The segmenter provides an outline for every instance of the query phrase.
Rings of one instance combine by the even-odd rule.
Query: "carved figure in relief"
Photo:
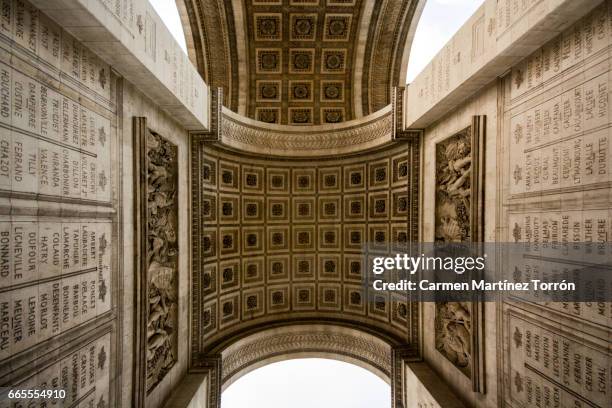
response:
[[[440,302],[436,304],[436,348],[454,364],[467,374],[469,374],[470,367],[471,345],[471,326],[470,305],[464,302]]]
[[[177,184],[177,166],[176,147],[152,132],[148,132],[146,144],[147,194],[147,280],[149,297],[147,319],[147,391],[152,390],[176,362],[177,314],[178,252],[177,231],[178,226],[177,211],[178,207]]]
[[[472,159],[471,128],[467,128],[462,131],[438,144],[436,148],[436,190],[435,213],[435,242],[469,242],[471,238],[470,221],[470,211],[472,203],[471,190]],[[471,304],[467,302],[437,302],[435,318],[435,346],[447,359],[467,375],[471,376],[471,339],[472,327]]]
[[[469,215],[471,188],[471,149],[469,128],[437,145],[436,150],[436,171],[437,175],[436,192],[436,241],[447,242],[459,242],[468,241],[470,237],[469,224]]]

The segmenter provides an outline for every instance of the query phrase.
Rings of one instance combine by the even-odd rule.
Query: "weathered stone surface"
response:
[[[144,223],[146,223],[145,236],[141,238],[146,241],[145,264],[146,269],[140,273],[146,278],[146,328],[146,382],[147,393],[151,391],[168,373],[177,361],[178,345],[178,281],[179,277],[178,218],[178,148],[161,136],[151,131],[145,131],[143,171],[146,171],[146,179],[141,187],[145,189],[147,198]]]
[[[254,0],[246,8],[265,14],[254,30],[253,89],[234,81],[227,99],[239,112],[209,108],[208,89],[145,1],[32,0],[41,10],[21,0],[2,0],[0,16],[0,387],[65,389],[65,404],[92,407],[161,406],[166,403],[217,406],[224,386],[253,368],[292,356],[338,358],[369,369],[391,383],[394,407],[479,406],[608,406],[612,392],[610,377],[610,304],[602,298],[595,302],[539,302],[518,298],[474,307],[475,303],[417,304],[403,294],[371,294],[364,286],[363,242],[373,242],[373,255],[393,252],[387,241],[433,240],[523,243],[530,258],[500,257],[496,267],[514,270],[519,277],[540,277],[543,261],[561,271],[570,270],[565,258],[539,259],[542,247],[590,242],[589,261],[609,261],[606,245],[612,235],[610,69],[612,2],[534,0],[486,2],[408,90],[391,106],[383,107],[400,61],[355,71],[366,61],[383,61],[402,52],[365,43],[371,37],[386,45],[412,33],[394,33],[409,2]],[[145,116],[150,136],[146,205],[139,206],[137,153],[132,118]],[[484,116],[482,147],[465,149],[458,135]],[[398,23],[370,31],[361,16],[376,10]],[[266,124],[244,117],[245,113],[267,121],[330,122],[316,127]],[[225,58],[206,60],[213,72],[234,75]],[[214,35],[244,35],[225,21]],[[147,232],[137,228],[140,211],[147,212]],[[483,159],[478,178],[472,174],[475,153]],[[133,346],[139,327],[145,329],[142,348]],[[483,382],[475,386],[474,369],[482,369]],[[137,291],[141,276],[146,278],[146,294]],[[246,18],[236,7],[230,23]],[[318,13],[319,7],[351,12]],[[366,113],[370,116],[341,124],[337,123]],[[191,392],[169,399],[174,389]],[[406,131],[401,124],[426,127]],[[281,21],[267,11],[280,9]],[[273,20],[287,29],[274,30]],[[146,250],[135,245],[142,237]]]
[[[0,308],[2,316],[2,334],[0,338],[1,384],[22,388],[49,388],[66,391],[65,404],[82,403],[111,404],[111,367],[116,370],[116,331],[111,328],[109,316],[116,310],[118,273],[117,206],[118,202],[117,177],[119,162],[113,158],[118,150],[116,98],[116,77],[111,76],[110,67],[34,6],[24,1],[3,1],[0,31],[0,198]]]

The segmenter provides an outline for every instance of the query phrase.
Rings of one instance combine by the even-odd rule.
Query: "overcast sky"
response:
[[[442,48],[484,1],[485,0],[428,0],[424,9],[416,31],[409,59],[407,78],[408,83],[412,81]]]
[[[186,52],[186,44],[181,22],[176,5],[175,0],[149,0],[158,14],[166,25],[183,50]]]
[[[337,361],[321,359],[298,359],[272,364],[256,370],[241,378],[229,387],[222,395],[222,408],[351,408],[390,407],[390,388],[385,382],[365,369]],[[428,0],[418,26],[410,55],[407,78],[408,83],[412,81],[416,76],[483,2],[483,0]],[[149,0],[184,50],[186,49],[183,31],[174,0]]]
[[[360,408],[390,407],[391,387],[377,376],[365,369],[343,362],[325,359],[296,359],[271,364],[258,369],[242,377],[228,387],[222,395],[222,408]]]

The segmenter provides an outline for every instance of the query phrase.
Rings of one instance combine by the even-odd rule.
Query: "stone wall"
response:
[[[122,277],[118,261],[121,253],[121,196],[118,171],[120,146],[118,80],[108,65],[27,2],[3,1],[0,25],[0,85],[1,90],[0,131],[1,164],[0,177],[0,225],[2,269],[0,284],[0,306],[2,317],[2,338],[0,342],[0,376],[2,384],[12,384],[20,388],[62,389],[66,391],[66,403],[107,404],[115,398],[114,373],[121,364],[117,357],[121,344],[117,341],[119,330],[115,318],[121,301],[118,295]]]
[[[135,262],[143,255],[135,246],[135,162],[133,117],[146,117],[148,127],[178,148],[178,244],[179,248],[177,314],[178,359],[170,371],[141,402],[147,406],[161,406],[187,370],[189,273],[188,174],[188,134],[184,127],[127,81],[99,56],[35,7],[20,0],[3,1],[0,24],[0,301],[2,332],[0,343],[0,385],[16,385],[22,389],[66,389],[66,403],[82,406],[133,406],[135,388],[134,357],[140,346],[135,343],[137,316],[143,316],[142,307],[136,305],[135,275],[144,273]],[[8,406],[3,394],[0,406]]]
[[[124,233],[125,241],[123,262],[124,272],[124,301],[126,305],[123,316],[124,328],[123,339],[126,344],[132,344],[136,335],[135,328],[138,311],[131,307],[137,289],[134,280],[135,259],[139,261],[135,248],[134,223],[135,210],[134,205],[135,195],[139,193],[135,188],[136,176],[133,172],[133,163],[135,163],[133,117],[145,117],[148,128],[166,139],[178,147],[178,161],[179,165],[178,182],[179,219],[178,230],[179,265],[178,270],[178,361],[163,380],[146,398],[146,407],[161,406],[165,399],[187,371],[189,327],[188,323],[189,303],[189,208],[187,203],[189,199],[188,182],[189,173],[188,160],[188,132],[132,85],[126,82],[123,91],[123,110],[124,114],[123,127],[124,140],[123,153],[123,162],[128,164],[123,166],[124,216]],[[133,392],[132,373],[134,350],[126,348],[123,353],[124,371],[123,392],[122,396],[124,406],[130,406]]]
[[[497,194],[496,179],[497,175],[496,150],[498,129],[497,120],[497,84],[493,83],[434,125],[425,130],[423,152],[422,201],[433,205],[423,205],[421,214],[422,240],[426,242],[434,242],[436,235],[435,207],[433,204],[436,199],[436,145],[471,126],[473,116],[482,115],[486,117],[484,144],[481,148],[481,154],[484,154],[484,180],[486,180],[484,200],[484,229],[483,236],[486,241],[494,241],[496,232],[496,200]],[[453,391],[462,396],[467,405],[497,407],[497,385],[495,380],[497,373],[497,365],[496,360],[497,350],[495,341],[497,329],[496,327],[497,315],[495,303],[485,303],[484,314],[479,321],[471,322],[484,328],[484,338],[488,339],[482,351],[485,369],[485,393],[472,392],[472,380],[436,349],[435,328],[436,305],[432,303],[423,303],[423,356],[428,363],[449,386]]]
[[[498,241],[524,242],[532,253],[555,244],[581,243],[604,244],[593,246],[593,252],[584,255],[594,262],[610,260],[609,242],[612,235],[612,182],[610,167],[612,163],[611,98],[612,2],[607,1],[515,66],[503,82],[501,141],[498,151],[498,161],[503,176],[498,179],[498,189],[502,190]],[[540,401],[560,399],[573,406],[608,406],[612,397],[610,336],[612,332],[610,304],[599,298],[592,302],[504,303],[499,348],[504,350],[503,361],[504,400],[512,404],[530,406]],[[504,260],[504,266],[525,277],[538,278],[537,262],[543,270],[552,262],[536,258],[532,262]],[[572,273],[572,265],[562,264],[562,268]]]
[[[425,129],[423,159],[423,202],[433,202],[435,195],[435,144],[466,129],[474,115],[486,115],[484,194],[484,240],[490,242],[524,242],[536,249],[541,246],[574,242],[608,243],[611,232],[610,177],[610,56],[612,33],[612,3],[607,0],[521,61],[499,79],[493,81]],[[557,401],[574,406],[607,406],[610,400],[610,324],[609,303],[504,302],[484,304],[484,339],[481,345],[486,373],[484,393],[475,392],[469,379],[435,348],[433,320],[435,313],[435,304],[426,304],[423,311],[424,359],[465,403],[472,406],[541,406]],[[422,220],[422,241],[433,241],[435,237],[435,208],[423,205]],[[525,274],[536,270],[535,265],[519,264],[503,257],[497,267],[512,270],[516,267]],[[470,52],[470,45],[459,47],[460,41],[455,39],[452,43],[464,55]],[[604,246],[592,255],[604,259],[610,256]]]

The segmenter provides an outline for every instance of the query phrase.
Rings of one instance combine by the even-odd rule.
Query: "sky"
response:
[[[391,406],[391,393],[390,386],[374,374],[365,369],[348,363],[326,359],[311,358],[282,361],[262,367],[240,378],[223,392],[221,408],[288,408],[367,408]]]
[[[186,44],[181,22],[176,5],[175,0],[149,0],[155,10],[184,51],[186,52]]]
[[[328,408],[365,408],[390,406],[390,388],[385,382],[365,369],[350,364],[332,360],[320,359],[296,359],[272,364],[258,369],[244,376],[229,387],[222,395],[222,408]],[[416,30],[408,65],[407,82],[411,82],[481,4],[484,0],[428,0]],[[174,0],[149,0],[181,47],[186,50],[185,41],[181,23]]]
[[[417,76],[458,30],[485,0],[428,0],[421,16],[415,35],[410,54],[408,66],[407,81],[409,83]]]

